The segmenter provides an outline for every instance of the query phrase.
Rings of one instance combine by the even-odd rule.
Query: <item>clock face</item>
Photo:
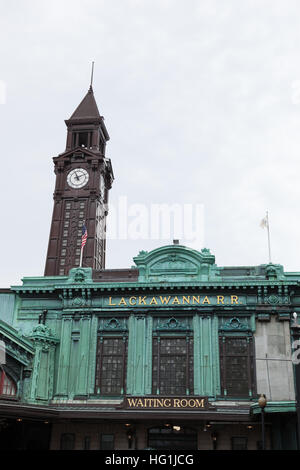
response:
[[[89,175],[87,171],[85,169],[81,168],[77,168],[70,171],[67,177],[67,182],[70,187],[77,189],[79,189],[86,185],[89,179]]]

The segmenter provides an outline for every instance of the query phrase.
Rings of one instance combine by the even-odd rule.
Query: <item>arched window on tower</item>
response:
[[[3,369],[0,369],[0,396],[16,396],[17,392],[17,387],[15,382],[5,373]]]
[[[87,148],[91,148],[92,134],[92,132],[84,131],[80,132],[75,132],[73,133],[72,142],[72,148],[80,147]]]

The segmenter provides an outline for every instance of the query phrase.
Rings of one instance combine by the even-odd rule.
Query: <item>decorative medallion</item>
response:
[[[173,317],[169,319],[164,321],[159,321],[157,326],[157,330],[188,330],[189,328],[190,327],[186,324]]]
[[[127,330],[126,323],[125,319],[109,318],[111,319],[105,320],[100,320],[100,326],[99,330],[102,331],[123,331],[123,332]]]
[[[268,296],[266,300],[267,300],[268,303],[273,305],[276,304],[280,303],[280,299],[278,295],[272,294]]]
[[[75,307],[81,307],[85,305],[85,303],[86,303],[84,298],[80,297],[77,297],[73,299],[72,304]]]
[[[221,331],[249,331],[250,329],[247,323],[247,319],[246,322],[242,322],[239,318],[235,317],[233,317],[228,321],[221,325],[219,329]]]

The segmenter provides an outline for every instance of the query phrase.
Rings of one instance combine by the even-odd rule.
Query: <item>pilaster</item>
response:
[[[79,355],[79,362],[77,365],[78,383],[77,387],[76,394],[83,396],[86,396],[88,392],[88,380],[89,358],[90,335],[91,319],[89,315],[84,315],[80,321],[80,332]]]
[[[210,315],[200,315],[196,314],[193,319],[194,335],[194,391],[196,395],[207,396],[216,396],[217,378],[219,374],[218,359],[218,354],[216,350],[217,327],[217,323],[216,319]]]
[[[62,323],[60,343],[60,347],[58,363],[58,375],[57,380],[56,395],[68,397],[68,390],[69,368],[70,357],[71,343],[72,321],[72,316],[67,315],[62,317]]]
[[[127,394],[140,395],[150,394],[151,392],[152,346],[152,319],[144,315],[138,315],[131,315],[129,319],[129,328],[128,357],[127,380]]]

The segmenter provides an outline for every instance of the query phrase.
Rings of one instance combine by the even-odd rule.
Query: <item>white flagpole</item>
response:
[[[270,234],[269,223],[268,210],[266,214],[267,220],[267,225],[268,239],[268,243],[269,259],[269,263],[271,263],[271,253],[270,238]]]
[[[80,260],[79,267],[82,267],[83,251],[84,246],[82,246],[82,235],[81,238],[81,245]],[[85,225],[85,220],[84,219],[82,227],[83,226]]]
[[[81,247],[80,258],[79,268],[80,267],[82,267],[82,263],[83,253],[83,247]]]
[[[269,263],[273,262],[271,260],[271,251],[270,236],[269,219],[268,211],[266,211],[266,215],[262,220],[260,226],[263,228],[267,228],[268,241],[268,245]]]

